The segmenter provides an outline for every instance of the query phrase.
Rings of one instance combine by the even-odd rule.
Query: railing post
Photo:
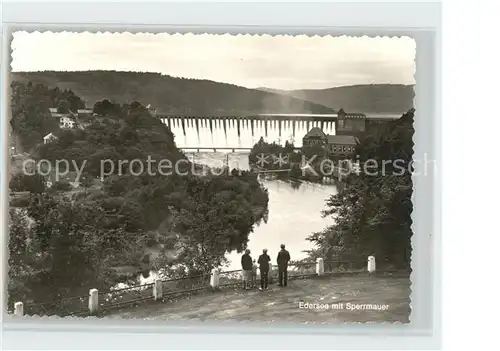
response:
[[[213,289],[217,289],[219,286],[219,271],[217,268],[213,268],[211,273],[210,284]]]
[[[369,256],[368,258],[367,269],[369,273],[371,273],[375,272],[376,268],[376,265],[375,256]]]
[[[269,264],[268,277],[268,284],[272,284],[273,282],[273,265],[271,264]]]
[[[162,290],[163,284],[163,283],[161,279],[156,279],[153,288],[153,292],[154,300],[156,300],[156,301],[161,299],[163,294],[162,295],[163,288]]]
[[[24,316],[24,307],[23,302],[16,302],[14,305],[14,315],[17,316]]]
[[[323,258],[317,258],[316,263],[316,274],[319,276],[323,276],[324,274],[324,262]]]
[[[89,294],[89,303],[88,308],[89,306],[89,311],[90,315],[96,315],[98,311],[99,302],[98,301],[98,290],[96,289],[90,289]]]

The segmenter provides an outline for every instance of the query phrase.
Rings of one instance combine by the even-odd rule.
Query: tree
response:
[[[9,211],[9,278],[8,282],[9,300],[9,307],[18,301],[25,301],[30,294],[29,285],[29,281],[34,278],[34,273],[31,267],[31,263],[35,255],[30,248],[29,242],[31,234],[29,224],[26,216],[26,212],[12,207]]]
[[[61,99],[63,99],[67,101],[69,105],[69,110],[70,110],[76,113],[79,109],[83,109],[85,108],[85,104],[83,100],[81,98],[74,94],[74,92],[70,90],[66,90],[59,95]]]
[[[30,82],[27,84],[15,81],[11,82],[11,123],[13,135],[20,141],[20,145],[15,145],[21,150],[30,152],[37,144],[42,142],[44,136],[59,129],[57,120],[53,118],[49,112],[49,108],[54,107],[56,102],[60,97],[55,95],[61,94],[59,90],[49,90],[46,86],[39,84],[35,86]]]
[[[312,234],[308,239],[315,244],[315,249],[311,253],[311,259],[319,255],[324,258],[329,259],[343,255],[360,259],[372,255],[377,256],[377,264],[388,265],[399,268],[409,268],[411,251],[411,229],[412,195],[411,166],[413,151],[413,117],[414,111],[410,110],[399,119],[387,125],[383,134],[378,129],[363,138],[357,148],[360,159],[361,169],[366,170],[359,175],[351,174],[345,179],[345,185],[337,194],[330,197],[327,202],[327,208],[323,213],[324,217],[334,216],[334,224],[317,233]],[[396,160],[406,170],[402,175],[394,165]],[[368,162],[372,163],[377,160],[377,168],[368,170]],[[392,161],[388,166],[384,161]]]
[[[289,173],[290,178],[295,181],[299,181],[302,177],[302,171],[299,165],[298,164],[294,164],[291,168],[291,169]]]
[[[88,290],[88,286],[102,286],[105,262],[116,255],[123,254],[129,246],[126,234],[122,228],[116,228],[106,229],[106,213],[94,202],[74,202],[65,198],[58,200],[50,196],[45,196],[43,204],[35,198],[28,209],[27,214],[34,222],[31,227],[25,225],[22,218],[12,216],[11,227],[11,267],[14,267],[13,278],[18,281],[19,276],[26,272],[31,272],[27,280],[28,284],[25,294],[30,295],[24,301],[34,301],[58,299],[62,296],[70,296],[83,293]],[[30,258],[20,254],[27,251],[37,253]],[[28,246],[23,246],[27,235],[30,239]],[[21,230],[21,226],[28,228],[28,232]]]
[[[263,213],[255,216],[252,204],[247,199],[250,194],[241,194],[237,188],[244,185],[239,181],[234,179],[224,184],[219,179],[209,180],[192,179],[187,189],[190,196],[185,205],[180,209],[176,229],[180,233],[186,259],[185,262],[191,270],[202,273],[208,273],[212,268],[217,267],[225,263],[225,253],[234,250],[241,251],[246,248],[249,233],[253,230],[254,223],[263,217]]]
[[[13,270],[9,290],[18,283],[12,298],[28,302],[54,299],[88,293],[89,286],[107,289],[118,282],[119,277],[107,268],[113,266],[132,265],[139,270],[144,267],[140,261],[148,244],[162,245],[174,243],[182,248],[182,259],[190,265],[192,271],[207,271],[207,267],[223,263],[225,253],[230,250],[241,250],[245,247],[254,224],[266,218],[269,197],[266,189],[262,188],[253,172],[198,177],[193,175],[154,175],[144,172],[137,176],[130,174],[126,163],[120,171],[117,164],[121,160],[140,159],[145,165],[147,158],[157,162],[166,158],[174,164],[186,156],[176,147],[173,134],[160,120],[153,118],[141,104],[120,105],[107,101],[96,103],[95,108],[102,116],[84,130],[60,132],[56,141],[34,148],[36,158],[43,158],[53,162],[62,159],[86,168],[80,179],[85,191],[70,196],[43,192],[43,178],[15,176],[10,185],[16,189],[26,189],[40,194],[30,198],[25,210],[26,225],[21,217],[13,217],[16,224],[12,229],[20,239],[28,237],[26,253],[34,253],[30,256],[14,255]],[[38,99],[47,98],[46,112],[63,98],[73,107],[70,92],[38,86],[18,84],[13,86],[17,91],[12,98],[17,117],[12,120],[24,127],[26,110],[40,112]],[[108,159],[114,162],[114,171],[90,191],[86,190],[103,171],[112,171]],[[25,137],[39,129],[34,128],[25,130],[21,128]],[[184,167],[188,171],[192,166],[187,161]]]
[[[97,101],[94,105],[93,110],[94,113],[99,115],[102,116],[107,116],[122,117],[122,113],[123,113],[121,106],[107,99],[105,99],[101,101]]]
[[[60,100],[58,103],[57,108],[57,112],[65,114],[70,112],[70,103],[66,100]]]
[[[17,173],[10,179],[9,186],[10,190],[17,192],[26,191],[33,193],[39,194],[45,192],[45,182],[43,176],[37,173],[33,175],[29,175],[21,173]]]
[[[69,191],[73,188],[72,187],[67,181],[61,181],[63,180],[55,182],[51,187],[50,190],[56,192],[64,192]]]
[[[85,190],[86,193],[87,191],[87,189],[91,187],[93,183],[94,179],[94,177],[90,174],[86,172],[85,172],[81,174],[80,181],[82,186]]]

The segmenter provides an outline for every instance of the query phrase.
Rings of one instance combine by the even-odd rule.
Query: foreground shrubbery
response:
[[[324,178],[321,174],[325,173],[328,169],[329,164],[323,162],[329,158],[324,149],[320,146],[303,148],[300,150],[295,150],[293,143],[286,142],[284,146],[276,143],[268,143],[261,137],[259,141],[255,144],[249,154],[249,163],[252,168],[266,170],[290,170],[285,172],[277,172],[273,173],[277,178],[290,181],[292,185],[299,187],[302,182],[320,182]],[[311,167],[312,171],[301,169],[307,165]],[[278,157],[282,157],[285,162],[280,164]],[[262,162],[262,157],[265,157],[266,162]]]
[[[226,251],[244,249],[254,225],[266,216],[268,195],[252,172],[227,172],[223,175],[198,177],[190,173],[191,165],[175,145],[173,135],[167,127],[151,115],[141,104],[118,105],[108,102],[96,104],[100,115],[83,130],[71,130],[59,133],[59,138],[48,144],[38,146],[31,155],[36,159],[47,159],[54,165],[56,160],[66,159],[71,165],[86,166],[81,187],[69,193],[65,182],[53,184],[51,192],[45,190],[43,179],[14,176],[11,187],[30,191],[29,202],[22,200],[23,209],[12,208],[10,212],[9,302],[49,300],[79,294],[87,294],[90,287],[107,290],[120,279],[114,267],[131,266],[140,272],[152,265],[167,267],[171,264],[182,262],[189,272],[209,272],[212,267],[223,263]],[[185,161],[182,170],[186,175],[131,174],[129,168],[117,169],[100,183],[96,178],[100,173],[101,161],[108,159],[115,161],[136,159],[142,161],[167,159],[174,163],[181,159]],[[160,262],[145,262],[144,255],[152,245],[162,258],[167,250],[175,250],[175,258]],[[95,180],[99,185],[91,187]]]
[[[379,161],[375,168],[371,165],[369,174],[362,172],[358,175],[352,174],[346,178],[345,186],[336,194],[328,199],[324,216],[332,216],[334,224],[310,236],[309,240],[315,244],[315,248],[310,254],[310,259],[322,257],[328,260],[335,257],[364,258],[370,255],[375,255],[378,265],[405,269],[410,267],[412,226],[411,214],[413,209],[412,198],[412,181],[411,176],[413,148],[412,138],[414,131],[413,125],[414,111],[410,110],[399,119],[372,131],[363,138],[356,151],[360,158],[361,169],[365,169],[363,165],[367,162]],[[382,160],[397,161],[398,165],[406,170],[402,173],[394,162],[383,166]]]

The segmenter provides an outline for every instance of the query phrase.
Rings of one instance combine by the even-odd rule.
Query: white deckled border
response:
[[[27,12],[24,4],[4,6],[4,18],[11,23],[24,23],[10,28],[4,32],[4,52],[10,52],[10,35],[15,28],[30,31],[39,29],[57,31],[71,28],[70,31],[119,32],[121,26],[112,23],[124,22],[127,15],[130,23],[144,23],[140,25],[128,24],[121,27],[129,32],[149,32],[238,34],[251,35],[295,35],[322,36],[344,34],[355,36],[364,35],[372,37],[385,36],[397,37],[410,36],[417,41],[417,65],[415,95],[415,112],[414,157],[422,159],[425,152],[438,161],[436,133],[440,131],[435,82],[437,78],[435,70],[436,38],[433,33],[440,25],[432,4],[368,4],[326,4],[330,9],[312,10],[311,5],[289,4],[284,6],[297,12],[281,11],[279,16],[269,6],[264,12],[259,4],[244,5],[230,16],[232,23],[221,18],[238,8],[237,4],[198,4],[195,9],[178,4],[168,5],[176,11],[143,9],[140,4],[131,7],[124,4],[100,4],[99,9],[81,4],[56,4],[52,7],[43,3]],[[234,343],[228,340],[230,335],[245,332],[252,345],[257,339],[268,347],[310,348],[315,344],[328,343],[328,348],[351,348],[364,342],[355,335],[385,335],[380,339],[372,339],[365,346],[372,348],[382,347],[399,348],[387,342],[387,337],[402,348],[411,343],[415,349],[429,344],[436,345],[436,337],[418,337],[418,333],[432,330],[432,305],[438,304],[436,271],[439,257],[432,257],[429,263],[429,253],[438,251],[439,237],[439,219],[433,206],[439,206],[440,196],[434,173],[424,179],[414,179],[414,199],[412,251],[412,312],[410,325],[378,324],[375,328],[365,324],[354,327],[335,326],[296,327],[268,326],[252,328],[246,322],[243,329],[233,325],[221,329],[219,324],[208,322],[201,324],[195,322],[158,324],[151,321],[130,321],[115,318],[101,319],[94,317],[81,318],[75,317],[25,317],[21,319],[4,318],[7,328],[4,336],[16,331],[28,331],[31,339],[39,343],[43,340],[58,341],[53,335],[42,334],[37,331],[78,331],[93,332],[158,333],[136,335],[141,341],[122,340],[125,348],[145,348],[148,341],[157,342],[156,346],[172,348],[174,344],[196,343],[196,337],[189,337],[183,333],[212,333],[223,332],[229,335],[205,336],[199,347],[214,345],[220,350],[224,344],[233,349],[246,346],[244,334],[234,336]],[[93,341],[79,332],[78,342],[74,336],[57,336],[70,339],[67,344],[83,347]],[[10,55],[4,55],[3,101],[8,101],[8,78],[5,74],[6,67],[10,67]],[[4,103],[3,129],[6,134],[10,117]],[[101,333],[99,338],[107,336],[117,348],[117,334],[105,335]],[[1,191],[3,209],[8,208],[6,192]],[[163,343],[165,333],[169,333],[168,346]],[[314,343],[304,335],[315,333]],[[287,334],[285,343],[281,337],[272,334]],[[307,10],[314,11],[315,16],[306,16]],[[2,243],[8,255],[6,237]],[[222,324],[235,324],[229,320]],[[33,24],[41,21],[46,25]],[[330,337],[333,330],[335,338]],[[326,28],[333,25],[337,28]]]

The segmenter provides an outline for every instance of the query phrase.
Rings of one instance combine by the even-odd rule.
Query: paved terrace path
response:
[[[402,322],[406,324],[409,320],[410,283],[409,278],[357,276],[349,277],[330,277],[289,281],[288,287],[279,287],[274,284],[269,286],[269,291],[260,291],[256,289],[248,291],[232,288],[185,297],[172,301],[146,303],[133,307],[108,312],[107,315],[120,316],[124,318],[139,318],[153,320],[192,320],[203,321],[218,320],[280,322],[313,323],[374,322]],[[299,309],[299,302],[321,304],[344,303],[344,309]],[[358,304],[372,304],[389,305],[386,311],[369,310],[347,310],[347,303]]]

